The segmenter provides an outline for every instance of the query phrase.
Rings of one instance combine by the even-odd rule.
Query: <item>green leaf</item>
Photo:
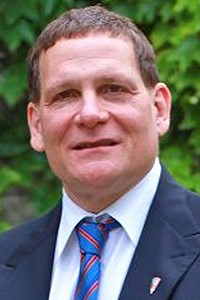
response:
[[[47,14],[47,16],[51,14],[53,10],[53,8],[54,8],[57,1],[58,0],[46,0],[44,6],[44,12],[46,16]]]
[[[24,93],[25,89],[27,88],[26,71],[25,65],[19,63],[18,65],[14,66],[10,66],[10,68],[5,69],[0,78],[0,96],[1,96],[5,99],[6,103],[10,106],[14,106],[20,99]]]
[[[6,190],[12,186],[15,185],[19,185],[21,181],[21,176],[18,172],[11,168],[7,167],[4,167],[0,169],[0,179],[1,177],[0,184],[0,194],[1,194]]]
[[[13,142],[7,143],[0,142],[0,156],[1,158],[8,157],[12,157],[17,156],[24,153],[24,152],[28,150],[28,145],[18,144]]]

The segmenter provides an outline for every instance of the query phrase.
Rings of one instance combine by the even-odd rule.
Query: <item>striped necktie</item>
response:
[[[76,232],[79,244],[81,255],[81,259],[80,272],[77,286],[74,300],[98,300],[98,292],[100,276],[100,258],[103,248],[104,244],[107,239],[109,232],[110,231],[120,226],[118,222],[109,216],[105,224],[92,221],[87,219],[83,219],[76,227]]]

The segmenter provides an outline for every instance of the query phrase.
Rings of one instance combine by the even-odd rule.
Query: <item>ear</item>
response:
[[[170,121],[171,103],[171,94],[167,86],[163,83],[157,83],[154,89],[154,103],[156,111],[156,121],[159,137],[163,136],[168,130],[170,125]]]
[[[40,152],[44,151],[44,147],[42,131],[41,127],[40,110],[39,104],[38,104],[31,102],[30,102],[27,107],[27,117],[30,134],[31,138],[30,139],[30,143],[33,149],[39,152]]]

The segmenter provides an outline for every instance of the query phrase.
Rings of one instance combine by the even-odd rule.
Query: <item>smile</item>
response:
[[[92,148],[103,147],[107,147],[114,146],[118,144],[119,143],[110,139],[101,139],[103,140],[99,140],[94,142],[85,141],[87,142],[82,142],[78,144],[73,148],[76,150],[80,150]]]

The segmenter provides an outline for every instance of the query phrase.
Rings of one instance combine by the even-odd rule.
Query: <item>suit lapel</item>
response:
[[[146,222],[138,245],[132,262],[128,272],[120,298],[120,300],[136,300],[140,299],[144,300],[153,299],[158,300],[169,299],[173,289],[177,283],[195,259],[200,251],[200,229],[196,225],[185,202],[186,200],[186,192],[181,188],[163,171],[158,189]],[[150,288],[153,278],[158,278],[154,280],[158,285],[154,293],[150,295]]]
[[[17,249],[9,258],[4,265],[0,265],[0,280],[1,284],[0,289],[0,299],[5,300],[20,300],[24,299],[35,300],[47,300],[49,292],[51,277],[53,257],[57,231],[60,215],[60,205],[50,214],[42,218],[35,230],[30,232],[24,240],[19,245]]]

